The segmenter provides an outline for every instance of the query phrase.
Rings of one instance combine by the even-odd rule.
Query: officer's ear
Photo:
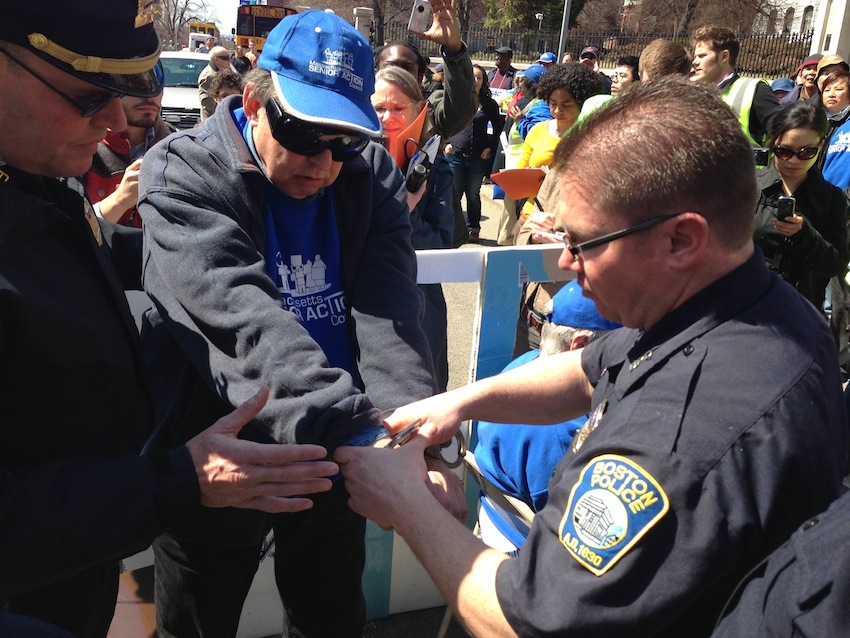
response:
[[[726,49],[721,50],[721,51],[719,56],[722,63],[727,64],[729,63],[731,56],[730,51]]]
[[[661,231],[664,235],[665,241],[665,254],[669,267],[675,270],[688,270],[704,259],[710,236],[710,230],[707,220],[701,214],[693,212],[683,212],[662,225]]]

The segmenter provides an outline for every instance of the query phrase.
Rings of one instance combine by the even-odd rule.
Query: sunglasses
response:
[[[14,62],[23,69],[80,111],[82,117],[87,118],[92,116],[103,108],[112,100],[116,98],[120,98],[121,94],[110,92],[105,93],[102,97],[96,99],[85,104],[82,104],[53,85],[47,80],[13,56],[9,52],[0,47],[0,52]]]
[[[805,161],[813,158],[818,154],[819,148],[818,146],[808,146],[795,150],[789,147],[776,145],[771,149],[775,156],[783,160],[789,160],[791,157],[796,155],[798,159]]]
[[[679,215],[664,215],[652,218],[648,220],[621,230],[604,235],[597,238],[575,244],[572,241],[568,231],[563,237],[563,243],[576,261],[580,254],[586,251],[606,244],[651,227],[662,222],[678,216]]]
[[[272,99],[266,105],[266,111],[273,138],[287,150],[299,155],[310,156],[317,155],[329,149],[333,160],[340,162],[352,159],[361,154],[368,144],[369,140],[367,136],[355,133],[329,129],[323,129],[288,114],[284,114],[276,101]],[[330,139],[321,139],[329,136],[335,136]]]
[[[215,58],[222,60],[229,60],[231,56],[227,55],[216,55]]]

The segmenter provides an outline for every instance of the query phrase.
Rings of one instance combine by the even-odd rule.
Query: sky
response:
[[[206,4],[215,11],[217,19],[216,22],[222,35],[230,35],[232,29],[235,28],[236,16],[239,4],[239,0],[206,0]]]

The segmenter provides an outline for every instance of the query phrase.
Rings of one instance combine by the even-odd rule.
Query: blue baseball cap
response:
[[[552,323],[577,328],[591,330],[614,330],[620,328],[621,324],[609,321],[600,316],[594,302],[583,295],[582,288],[576,281],[572,281],[562,288],[552,299],[553,312],[546,318]]]
[[[537,84],[540,80],[540,79],[546,71],[546,67],[539,64],[533,64],[526,69],[523,75],[526,79]]]
[[[789,78],[780,78],[775,80],[771,84],[771,88],[774,92],[777,91],[781,91],[790,92],[795,88],[795,84],[793,80]]]
[[[124,95],[147,97],[158,95],[162,88],[162,72],[156,70],[160,52],[159,40],[154,29],[154,18],[161,8],[159,0],[39,0],[35,2],[22,2],[4,7],[0,28],[0,39],[24,47],[55,67],[88,83]]]
[[[544,52],[536,62],[539,63],[551,64],[557,62],[557,59],[554,53],[548,51]]]
[[[309,122],[362,133],[375,137],[381,134],[381,126],[370,99],[374,89],[374,63],[371,48],[365,38],[348,23],[336,15],[321,10],[310,10],[283,19],[270,33],[257,63],[257,67],[270,71],[277,94],[285,111],[298,118]]]

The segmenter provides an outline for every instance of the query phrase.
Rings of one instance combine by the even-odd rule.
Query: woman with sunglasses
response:
[[[821,106],[803,102],[799,102],[777,113],[771,127],[771,149],[774,161],[767,167],[759,170],[758,183],[761,190],[755,216],[754,241],[761,249],[768,267],[792,285],[819,309],[823,308],[826,287],[830,278],[843,273],[848,261],[847,202],[841,190],[826,181],[815,166],[822,141],[828,130],[826,115]],[[793,204],[787,197],[794,197]]]
[[[389,149],[404,175],[410,160],[427,142],[433,134],[433,127],[427,108],[419,82],[407,71],[398,67],[389,66],[377,71],[372,104],[376,111]],[[426,182],[415,192],[407,192],[412,229],[411,242],[415,249],[432,249],[451,248],[454,228],[454,211],[452,201],[453,174],[443,156],[438,153]],[[423,329],[428,339],[437,375],[438,389],[444,392],[448,383],[447,328],[446,304],[440,284],[419,285],[425,296],[425,311],[422,322]]]

